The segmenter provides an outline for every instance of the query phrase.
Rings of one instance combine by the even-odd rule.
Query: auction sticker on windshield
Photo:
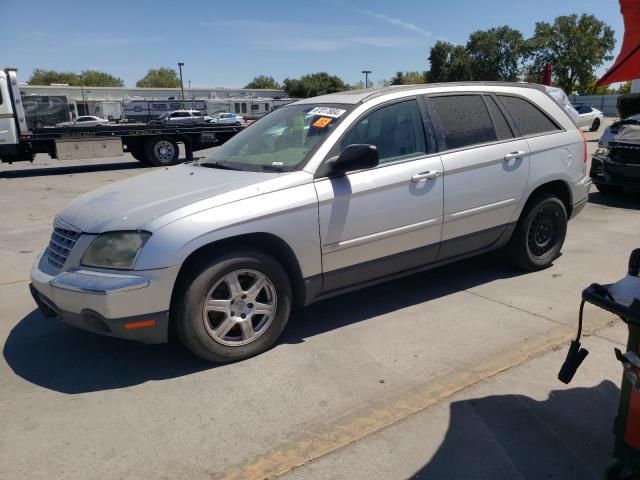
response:
[[[309,115],[318,115],[327,117],[338,118],[344,114],[347,110],[337,108],[327,107],[315,107],[306,114]]]
[[[329,117],[321,117],[312,124],[313,127],[320,128],[324,128],[328,125],[333,121],[333,119]]]

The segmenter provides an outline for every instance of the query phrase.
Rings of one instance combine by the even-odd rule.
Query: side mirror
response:
[[[353,144],[347,146],[340,154],[340,155],[329,161],[331,173],[344,173],[352,171],[376,167],[379,163],[379,157],[376,145],[362,144]]]

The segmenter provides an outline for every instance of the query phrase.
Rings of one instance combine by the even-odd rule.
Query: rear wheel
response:
[[[622,187],[616,185],[598,184],[596,183],[595,185],[599,192],[603,193],[601,194],[609,195],[621,193],[623,189]]]
[[[600,123],[600,119],[596,118],[593,122],[591,126],[591,131],[595,132],[596,131],[599,129]]]
[[[567,214],[566,209],[562,201],[552,194],[540,194],[529,200],[518,222],[516,229],[507,248],[512,263],[525,270],[539,270],[549,267],[559,254],[565,239],[567,227]]]
[[[146,143],[144,151],[147,162],[155,166],[170,166],[179,163],[179,151],[178,144],[170,138],[162,137],[157,137],[150,140]]]
[[[233,251],[210,257],[188,272],[176,292],[172,313],[178,334],[184,344],[197,356],[212,362],[226,362],[239,360],[256,355],[268,349],[278,338],[286,325],[291,311],[292,293],[290,282],[285,271],[275,259],[258,251],[249,250],[245,251]]]

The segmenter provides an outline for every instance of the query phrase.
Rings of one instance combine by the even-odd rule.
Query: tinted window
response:
[[[259,105],[257,104],[252,104],[251,106],[251,110],[254,111],[260,110],[259,109]]]
[[[518,97],[499,95],[500,99],[507,109],[515,122],[522,135],[530,135],[559,130],[558,126],[544,113],[528,101]]]
[[[171,109],[172,109],[176,110],[181,108],[181,105],[178,103],[170,103],[169,105]]]
[[[247,111],[247,104],[245,103],[243,103],[241,104],[242,108],[242,113],[246,113]]]
[[[377,147],[381,164],[413,156],[426,154],[426,147],[420,112],[416,101],[412,100],[383,107],[371,113],[359,121],[342,140],[340,144],[341,150],[352,144],[371,144]]]
[[[492,97],[485,96],[486,103],[493,120],[498,141],[514,137],[512,131],[508,124],[508,123],[503,114],[499,109],[495,101]]]
[[[234,103],[234,111],[237,113],[241,112],[240,111],[240,104],[238,103]]]
[[[167,110],[167,105],[165,104],[152,104],[152,108],[156,110]]]
[[[269,104],[267,103],[265,103],[265,111],[268,111],[269,109]],[[1,96],[0,98],[0,105],[1,103]]]
[[[142,111],[142,107],[138,106],[135,106],[134,108],[134,112],[140,112]]]
[[[431,98],[431,102],[439,119],[444,134],[447,149],[461,148],[471,145],[495,141],[497,139],[491,119],[480,95],[457,95],[455,96],[440,96]]]

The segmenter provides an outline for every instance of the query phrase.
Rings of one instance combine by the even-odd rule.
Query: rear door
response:
[[[450,257],[487,247],[497,241],[506,229],[525,191],[529,172],[529,147],[525,139],[516,138],[512,127],[492,95],[475,93],[448,93],[428,96],[429,108],[435,125],[444,168],[444,218],[440,258]]]

